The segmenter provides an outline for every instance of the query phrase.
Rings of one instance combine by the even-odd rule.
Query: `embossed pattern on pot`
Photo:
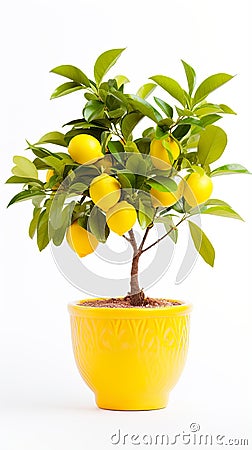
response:
[[[136,310],[134,318],[134,311],[120,310],[118,318],[118,310],[108,311],[104,316],[104,308],[94,308],[90,314],[90,308],[81,307],[81,314],[70,305],[73,346],[76,362],[83,379],[95,393],[98,406],[110,409],[158,409],[166,406],[168,394],[177,382],[185,363],[188,348],[189,320],[190,305],[182,305],[183,310],[181,313],[181,307],[159,308],[141,312],[141,308]]]

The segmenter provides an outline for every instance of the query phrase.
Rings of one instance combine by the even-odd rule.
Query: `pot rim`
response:
[[[99,306],[100,307],[84,306],[85,302],[89,301],[100,300],[106,300],[106,298],[96,297],[98,298],[92,298],[84,299],[77,301],[70,302],[68,305],[68,310],[71,316],[94,317],[103,319],[106,318],[122,318],[165,317],[185,315],[189,314],[192,310],[192,304],[179,300],[169,299],[169,301],[174,302],[178,302],[181,304],[170,306],[165,307],[147,308],[138,307],[124,308],[111,308]]]

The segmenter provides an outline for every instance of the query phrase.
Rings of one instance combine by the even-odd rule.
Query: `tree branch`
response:
[[[130,243],[131,242],[130,238],[126,237],[128,236],[122,235],[123,238]]]
[[[129,242],[131,243],[134,253],[134,257],[138,252],[138,250],[136,241],[135,236],[133,230],[134,229],[132,229],[128,231],[130,237]]]
[[[138,249],[138,253],[140,253],[140,255],[141,255],[143,248],[144,245],[146,240],[151,227],[147,227],[144,234],[143,238],[140,245]]]
[[[141,253],[143,253],[148,250],[155,246],[156,245],[161,241],[164,239],[175,229],[186,219],[186,216],[183,216],[181,220],[173,227],[171,227],[171,229],[164,235],[156,241],[141,251]]]

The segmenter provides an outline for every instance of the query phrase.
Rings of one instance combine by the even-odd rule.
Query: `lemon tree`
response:
[[[89,77],[80,69],[72,65],[56,66],[51,72],[63,78],[64,82],[55,89],[50,98],[54,99],[76,92],[83,100],[83,109],[77,117],[64,124],[61,131],[52,131],[45,134],[35,143],[27,142],[26,153],[13,158],[12,176],[6,182],[21,185],[21,190],[10,200],[9,205],[26,200],[32,200],[33,212],[29,227],[29,236],[36,239],[40,252],[51,242],[58,247],[65,238],[78,257],[88,257],[98,246],[106,243],[110,233],[116,233],[132,245],[132,253],[129,298],[132,305],[142,305],[144,298],[144,293],[138,279],[139,260],[142,254],[168,237],[177,243],[180,225],[187,221],[194,246],[208,265],[214,266],[215,252],[209,239],[193,219],[196,214],[213,215],[243,220],[225,201],[211,197],[214,189],[214,177],[223,175],[249,173],[245,167],[236,163],[218,165],[217,161],[222,157],[227,145],[227,134],[216,124],[227,114],[236,115],[230,107],[222,103],[213,103],[209,98],[212,92],[232,79],[231,75],[224,73],[211,75],[196,86],[196,72],[188,63],[182,61],[187,86],[183,87],[174,79],[166,75],[154,75],[133,94],[128,88],[129,79],[121,73],[110,78],[107,74],[117,61],[125,49],[112,49],[101,54],[95,61],[93,77]],[[147,244],[147,237],[156,223],[164,224],[164,233],[159,239]],[[143,231],[142,242],[137,244],[133,228],[138,224]],[[135,128],[139,129],[142,123],[142,132],[136,136]]]

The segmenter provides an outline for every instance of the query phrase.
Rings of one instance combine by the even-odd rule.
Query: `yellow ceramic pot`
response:
[[[73,348],[77,365],[82,377],[95,394],[97,406],[101,408],[116,410],[148,410],[164,408],[167,404],[169,393],[178,380],[185,363],[188,348],[189,326],[189,316],[191,309],[191,305],[183,303],[171,307],[149,308],[121,308],[87,307],[84,300],[69,305],[71,321]]]

